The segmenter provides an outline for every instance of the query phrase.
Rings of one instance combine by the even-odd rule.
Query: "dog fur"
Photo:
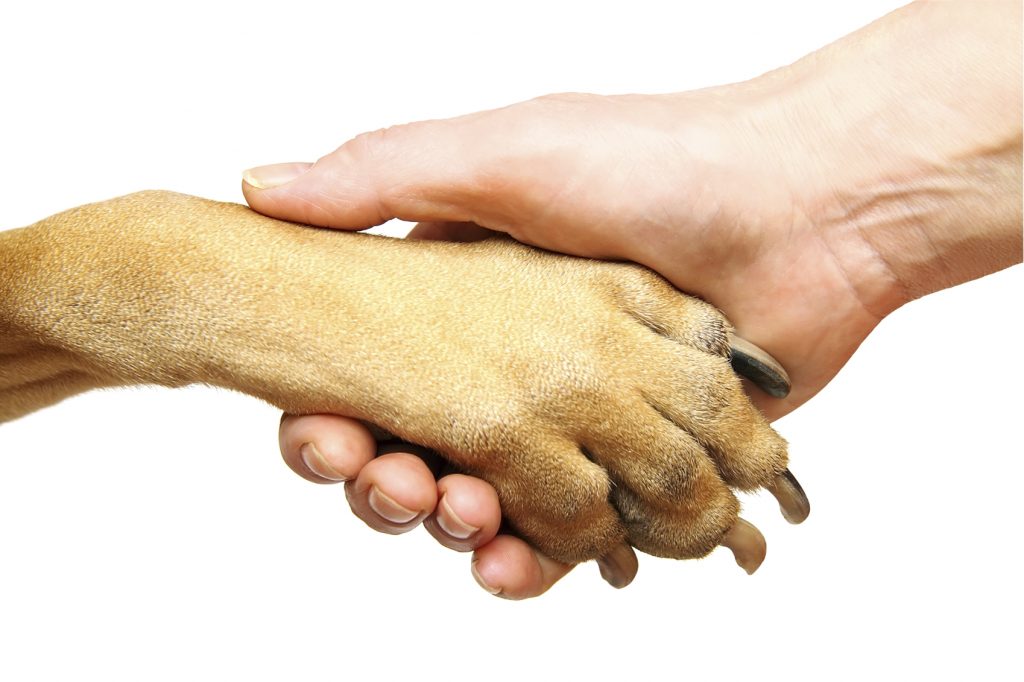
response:
[[[400,240],[299,226],[264,217],[244,207],[156,190],[76,208],[0,236],[0,422],[11,420],[89,389],[142,383],[176,387],[200,382],[248,393],[291,413],[335,413],[356,417],[441,454],[450,464],[495,485],[506,517],[515,530],[552,558],[572,563],[607,555],[626,541],[644,552],[676,558],[703,557],[737,526],[738,503],[730,490],[777,486],[786,476],[786,445],[748,400],[730,363],[731,327],[716,308],[676,291],[664,279],[637,265],[591,261],[537,250],[503,238],[468,244]]]

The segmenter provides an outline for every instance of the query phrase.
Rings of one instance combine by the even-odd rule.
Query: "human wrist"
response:
[[[1019,60],[1005,59],[1020,47],[1020,8],[1012,3],[949,3],[918,3],[902,9],[792,65],[754,81],[770,97],[769,110],[778,125],[788,131],[778,147],[779,169],[793,190],[796,205],[828,247],[867,309],[881,317],[911,299],[987,274],[1021,261],[1021,96]],[[950,44],[936,46],[935,35],[949,36]]]

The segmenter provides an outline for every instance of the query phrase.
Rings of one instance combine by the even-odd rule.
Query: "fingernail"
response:
[[[258,189],[271,189],[285,184],[299,177],[309,170],[313,164],[304,162],[293,162],[268,165],[251,168],[243,171],[243,181]]]
[[[447,501],[446,493],[441,499],[439,512],[436,517],[438,524],[444,532],[456,539],[464,540],[470,537],[481,529],[465,522],[453,511]]]
[[[477,566],[477,561],[473,561],[471,564],[471,573],[478,584],[489,593],[493,595],[499,595],[501,591],[500,588],[495,588],[489,585],[482,577],[478,571]]]
[[[324,478],[333,481],[347,481],[348,477],[339,472],[330,465],[312,442],[307,442],[302,445],[299,450],[300,457],[304,463],[311,471]]]
[[[401,505],[380,491],[376,486],[372,486],[368,496],[368,501],[369,505],[373,511],[386,520],[396,524],[403,524],[411,521],[418,516],[418,512],[410,510]]]

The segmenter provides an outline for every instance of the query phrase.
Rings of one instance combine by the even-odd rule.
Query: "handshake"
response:
[[[743,568],[752,573],[764,558],[765,542],[755,527],[741,519],[732,489],[770,489],[792,523],[805,519],[808,502],[787,467],[786,445],[747,398],[737,372],[779,398],[789,392],[788,376],[773,358],[737,336],[717,308],[675,290],[666,280],[640,265],[597,261],[542,251],[502,237],[471,243],[394,239],[312,228],[267,218],[242,206],[164,192],[144,192],[67,211],[22,229],[0,233],[4,269],[0,275],[0,421],[11,420],[88,389],[146,383],[174,387],[203,382],[260,397],[290,414],[344,414],[439,454],[454,471],[482,479],[494,487],[510,530],[551,559],[568,564],[597,559],[608,582],[623,587],[637,572],[633,549],[679,559],[702,557],[721,544],[730,548]]]
[[[767,423],[806,402],[830,381],[882,318],[912,300],[1022,262],[1020,60],[1020,18],[1003,4],[915,3],[795,64],[742,84],[655,96],[556,95],[455,119],[411,124],[356,137],[315,164],[280,164],[247,171],[243,191],[251,209],[163,192],[146,192],[78,208],[0,236],[0,421],[10,420],[88,389],[142,383],[176,386],[202,382],[252,394],[288,412],[281,431],[282,452],[293,469],[310,480],[343,480],[353,511],[380,531],[401,532],[423,522],[445,546],[476,552],[473,571],[484,586],[507,597],[537,596],[576,563],[596,558],[608,583],[626,585],[637,571],[633,548],[661,556],[692,559],[726,544],[749,572],[764,559],[764,539],[739,513],[733,490],[771,490],[791,522],[806,518],[809,504],[788,468],[785,443]],[[418,447],[454,472],[440,481],[421,459],[376,454],[374,437],[401,439],[400,452]],[[359,230],[393,219],[420,221],[405,241],[307,227]],[[962,35],[945,50],[919,49],[944,31]],[[411,484],[392,485],[403,466]]]

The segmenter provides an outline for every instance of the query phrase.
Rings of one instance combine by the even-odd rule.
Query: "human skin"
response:
[[[794,390],[780,401],[750,389],[752,399],[772,419],[785,415],[815,395],[833,378],[879,321],[911,300],[1021,262],[1021,8],[1018,2],[916,2],[788,66],[746,82],[687,93],[606,97],[577,94],[555,95],[459,118],[398,126],[359,136],[313,164],[280,164],[247,171],[242,189],[252,208],[275,217],[344,229],[361,229],[395,218],[420,222],[411,235],[418,238],[476,238],[487,229],[503,231],[526,243],[577,255],[640,262],[723,310],[740,334],[773,354],[789,371]],[[517,538],[498,534],[501,508],[487,483],[455,473],[436,481],[429,467],[407,447],[376,457],[376,443],[362,424],[336,415],[285,416],[281,430],[281,452],[294,471],[313,481],[345,480],[351,506],[372,528],[401,533],[423,523],[444,546],[474,551],[473,573],[488,590],[513,599],[541,594],[571,568],[541,556]]]

